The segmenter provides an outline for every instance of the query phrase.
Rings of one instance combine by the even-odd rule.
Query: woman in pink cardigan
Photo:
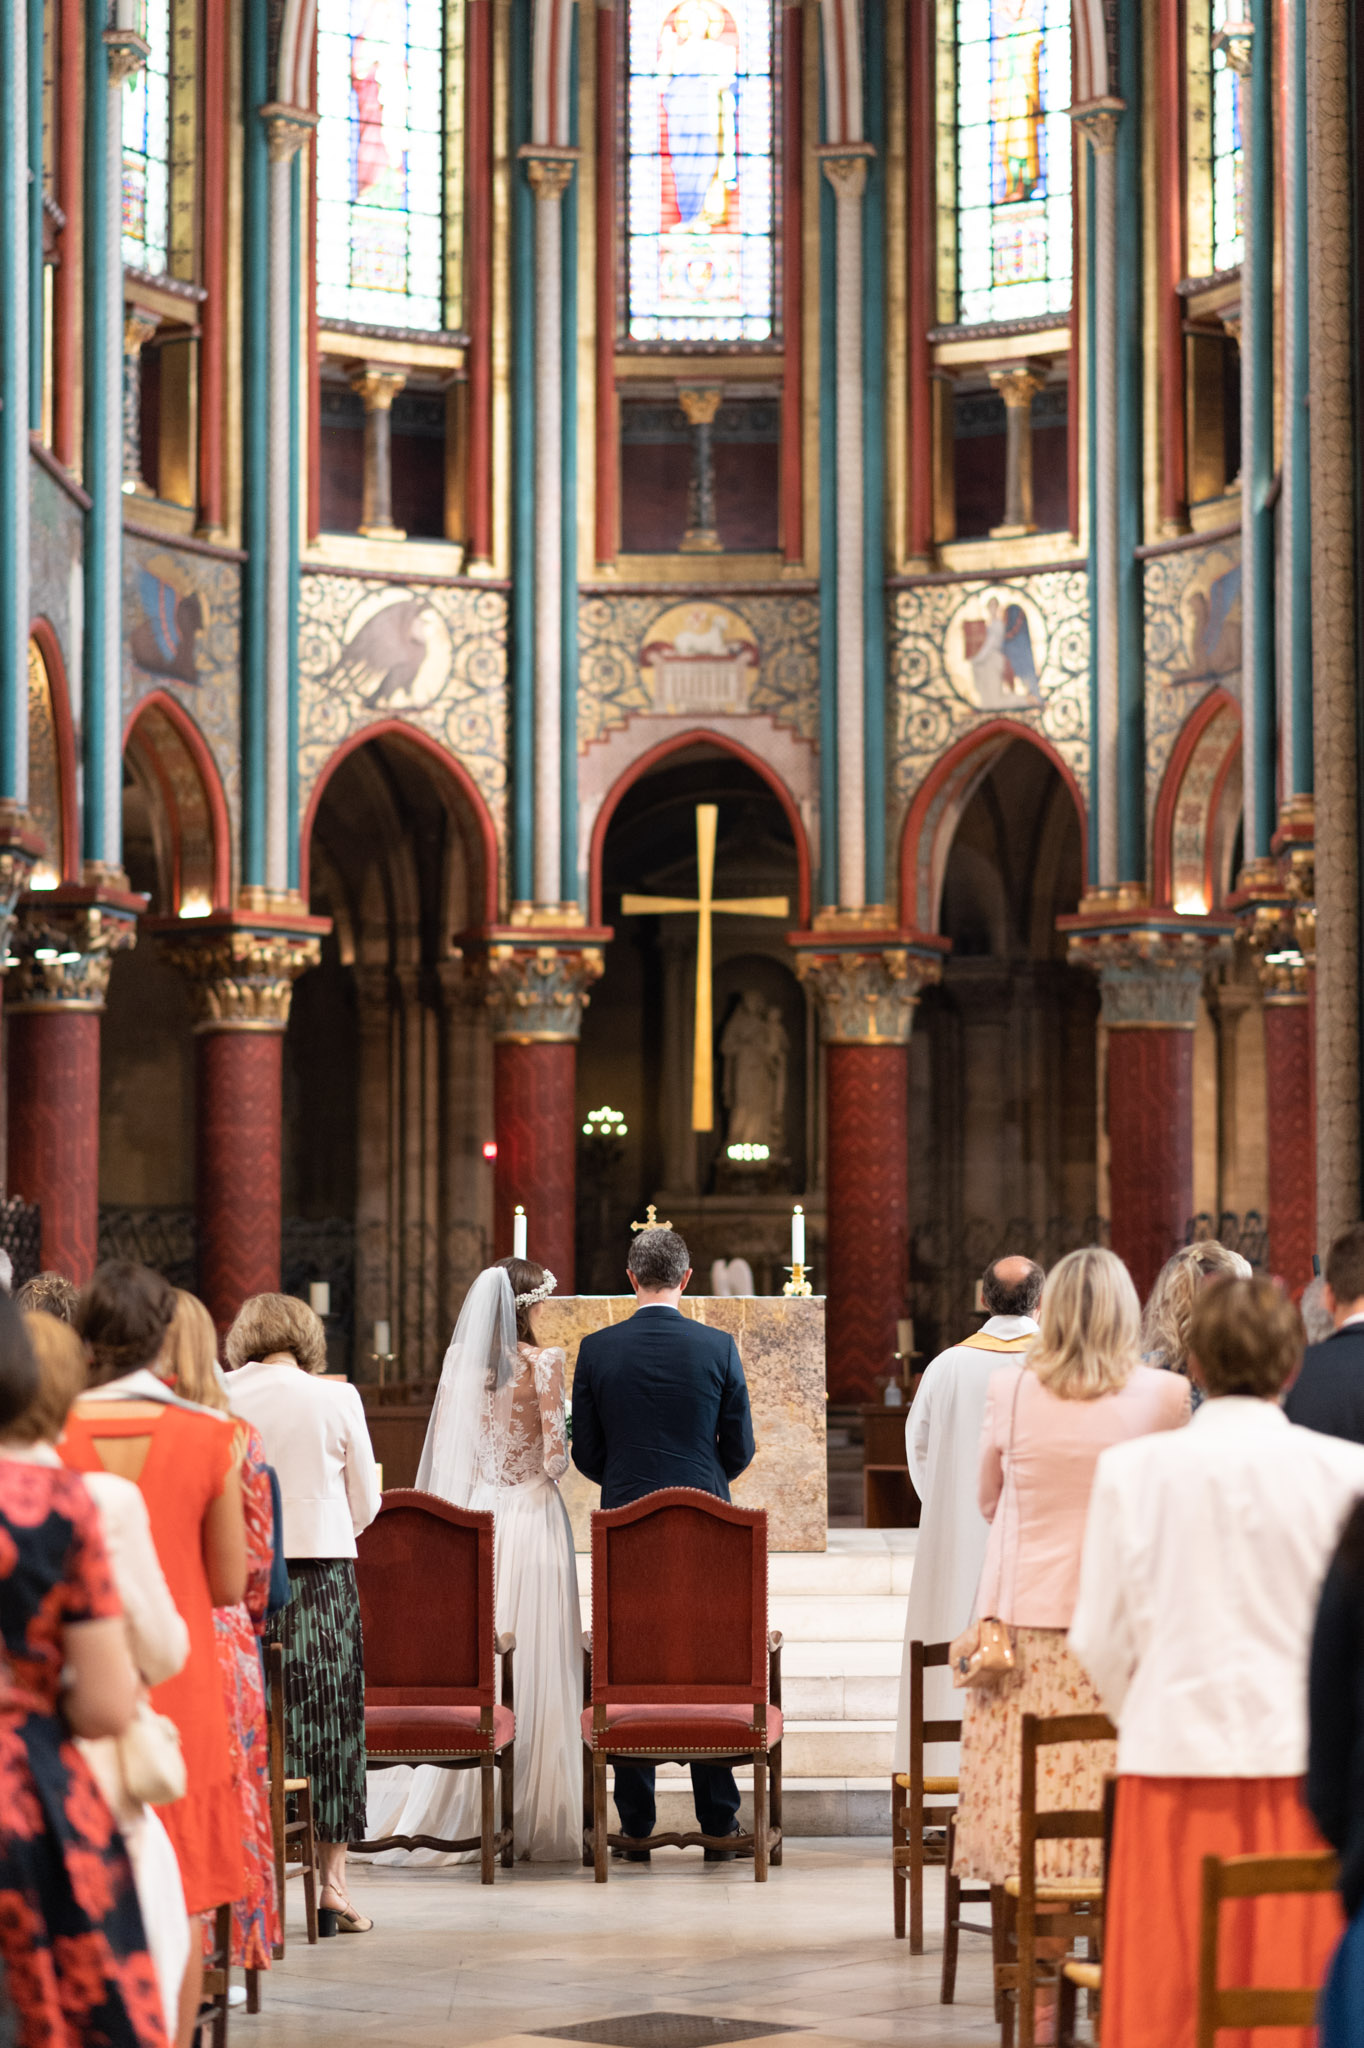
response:
[[[1021,1364],[1004,1367],[990,1382],[983,1435],[978,1499],[991,1527],[976,1613],[1008,1624],[1016,1668],[992,1686],[965,1692],[955,1874],[999,1887],[1018,1870],[1022,1716],[1101,1712],[1099,1697],[1065,1642],[1076,1600],[1085,1522],[1096,1464],[1102,1450],[1123,1440],[1184,1425],[1190,1414],[1189,1386],[1181,1376],[1141,1365],[1139,1299],[1124,1263],[1107,1249],[1089,1248],[1065,1256],[1049,1274],[1040,1305],[1040,1335]],[[1101,1804],[1103,1772],[1114,1767],[1113,1744],[1057,1745],[1039,1757],[1039,1803],[1042,1810]],[[1100,1876],[1100,1843],[1065,1842],[1039,1844],[1040,1877]]]

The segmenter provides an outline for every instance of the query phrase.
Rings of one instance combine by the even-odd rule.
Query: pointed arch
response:
[[[1212,911],[1224,893],[1217,872],[1219,823],[1239,765],[1241,741],[1241,708],[1228,690],[1219,687],[1209,692],[1191,712],[1179,734],[1161,782],[1155,806],[1152,830],[1153,899],[1157,908],[1172,908],[1196,915]]]
[[[79,883],[82,871],[76,746],[69,683],[57,631],[44,616],[33,619],[29,632],[30,744],[30,782],[32,787],[34,752],[32,744],[34,656],[40,665],[51,719],[54,785],[51,802],[53,818],[47,834],[53,837],[53,826],[59,843],[50,849],[53,855],[52,866],[60,882]]]
[[[223,784],[211,748],[191,716],[171,693],[157,688],[141,699],[124,729],[124,752],[133,770],[160,805],[167,902],[161,907],[173,915],[196,916],[231,908],[231,828]]]

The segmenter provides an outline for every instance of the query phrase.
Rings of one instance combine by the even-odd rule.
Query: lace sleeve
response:
[[[561,1348],[551,1347],[539,1351],[534,1357],[534,1376],[541,1421],[544,1470],[549,1478],[558,1481],[568,1469],[569,1459],[565,1423],[565,1378],[566,1354]]]

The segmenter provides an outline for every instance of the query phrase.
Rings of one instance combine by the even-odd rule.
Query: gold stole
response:
[[[973,1348],[995,1353],[1015,1353],[1028,1349],[1035,1340],[1035,1333],[1030,1333],[1011,1339],[1002,1339],[997,1336],[982,1331],[964,1340],[955,1348]]]

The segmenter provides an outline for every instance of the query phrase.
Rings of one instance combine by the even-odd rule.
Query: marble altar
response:
[[[731,1488],[736,1504],[767,1509],[769,1517],[769,1548],[774,1551],[824,1551],[827,1537],[827,1480],[824,1298],[751,1297],[731,1298],[696,1296],[682,1299],[683,1313],[735,1336],[750,1394],[757,1450],[754,1462]],[[633,1296],[578,1296],[549,1299],[536,1309],[536,1331],[541,1342],[565,1348],[570,1382],[582,1336],[630,1317],[636,1308]],[[600,1492],[572,1467],[561,1485],[579,1551],[590,1548],[589,1519]]]

